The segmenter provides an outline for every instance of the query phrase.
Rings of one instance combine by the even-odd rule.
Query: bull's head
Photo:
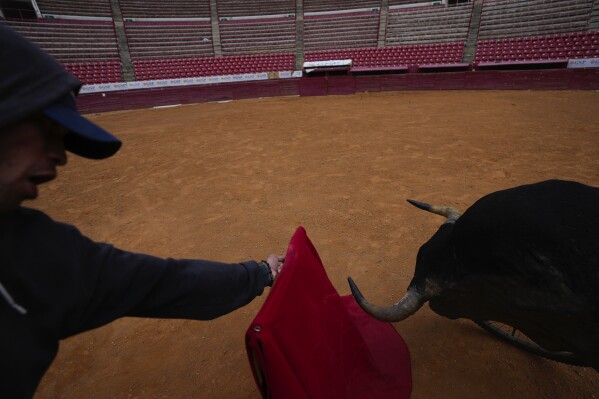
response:
[[[365,299],[351,278],[348,278],[350,288],[354,297],[363,310],[378,320],[389,322],[397,322],[405,319],[413,314],[437,293],[437,288],[430,284],[431,274],[436,274],[432,267],[443,273],[443,264],[454,256],[446,253],[450,247],[447,242],[454,224],[460,216],[460,212],[454,208],[448,207],[431,205],[413,200],[407,200],[413,205],[421,209],[446,217],[446,221],[432,238],[420,248],[416,265],[416,273],[410,284],[406,294],[399,302],[392,306],[382,307],[371,304]]]

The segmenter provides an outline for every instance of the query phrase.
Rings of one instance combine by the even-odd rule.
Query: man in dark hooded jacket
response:
[[[66,71],[51,57],[7,27],[0,25],[0,398],[31,397],[44,373],[57,353],[59,340],[102,325],[124,316],[197,319],[206,320],[226,314],[248,303],[263,292],[265,286],[271,286],[284,261],[282,256],[271,255],[263,262],[248,261],[236,264],[225,264],[201,260],[165,259],[123,251],[108,244],[95,242],[82,235],[75,227],[57,222],[39,211],[22,207],[22,201],[37,198],[37,186],[55,178],[58,166],[67,164],[66,150],[91,159],[103,159],[115,154],[122,144],[118,139],[84,118],[77,112],[75,98],[81,86],[80,82]]]

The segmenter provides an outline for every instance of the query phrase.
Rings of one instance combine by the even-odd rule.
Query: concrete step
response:
[[[595,0],[593,6],[590,16],[588,25],[588,29],[591,30],[599,30],[599,0]]]
[[[480,24],[483,2],[483,0],[475,0],[473,7],[472,16],[468,34],[464,49],[462,58],[462,62],[468,63],[473,62],[476,51],[476,46]]]

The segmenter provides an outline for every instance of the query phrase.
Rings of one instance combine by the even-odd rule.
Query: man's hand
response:
[[[275,255],[274,254],[269,256],[266,260],[272,272],[273,280],[275,280],[277,276],[280,272],[283,266],[284,260],[285,260],[285,256],[281,256]]]

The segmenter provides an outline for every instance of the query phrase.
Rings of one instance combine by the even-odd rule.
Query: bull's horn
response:
[[[404,297],[395,305],[388,307],[379,307],[367,302],[350,276],[348,280],[352,294],[357,302],[364,311],[376,319],[385,322],[398,322],[407,318],[416,312],[426,302],[426,298],[415,290],[409,289]]]
[[[409,199],[407,201],[411,204],[423,210],[436,214],[441,215],[446,217],[447,219],[444,223],[453,223],[462,215],[457,209],[450,207],[433,205]]]

